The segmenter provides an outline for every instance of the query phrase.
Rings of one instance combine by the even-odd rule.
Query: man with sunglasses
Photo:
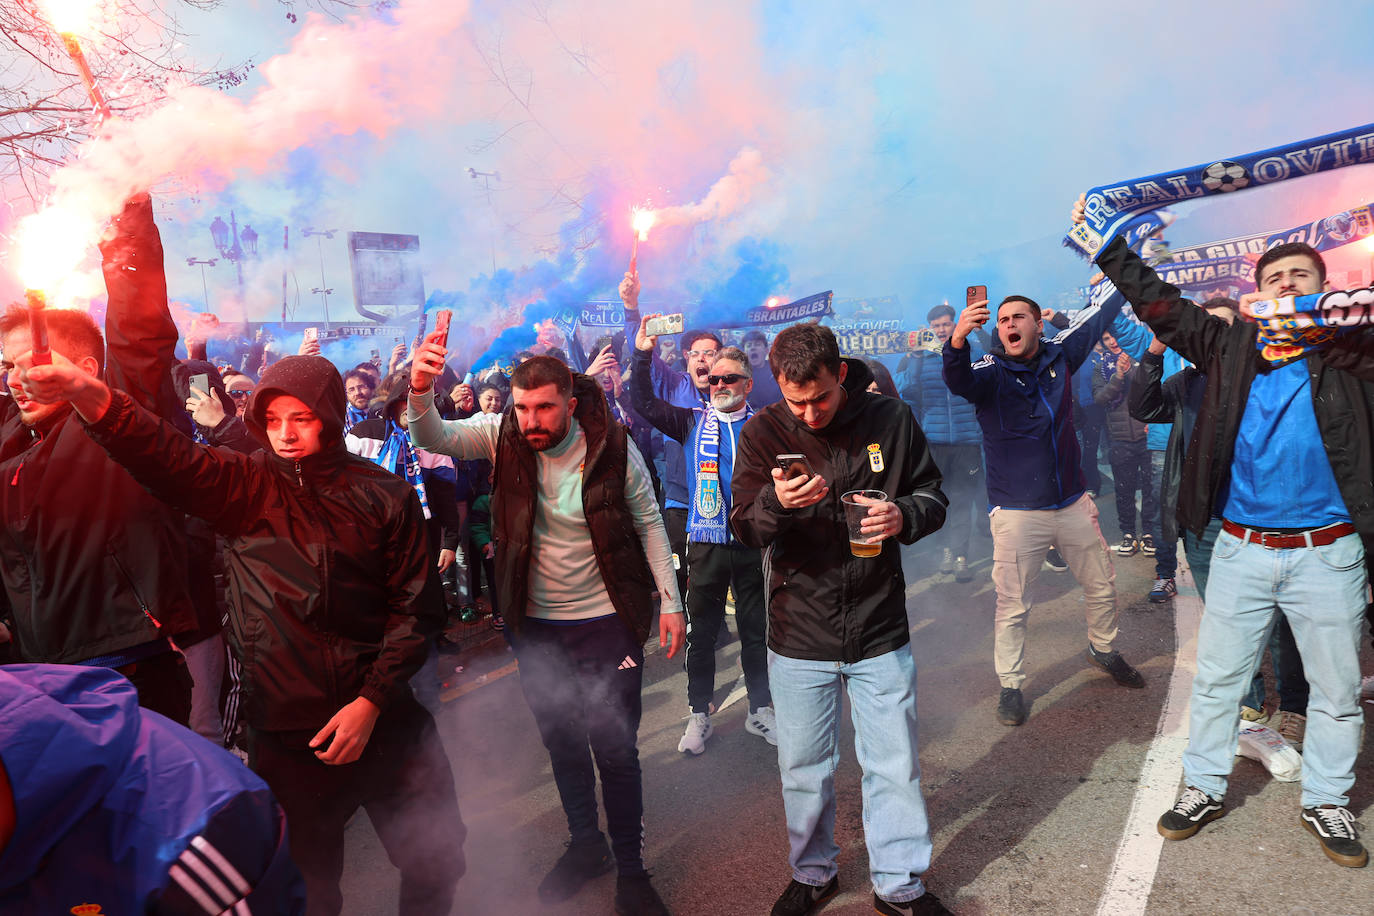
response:
[[[651,314],[640,320],[632,363],[631,389],[634,409],[667,437],[681,444],[685,457],[686,490],[690,497],[686,536],[686,554],[691,586],[687,596],[688,629],[685,662],[688,678],[689,722],[678,748],[681,753],[701,754],[714,729],[710,719],[715,681],[715,653],[717,636],[724,620],[727,588],[733,588],[743,668],[750,709],[745,729],[776,746],[776,725],[768,682],[766,643],[766,618],[760,551],[746,547],[733,537],[729,527],[730,485],[736,444],[745,422],[754,414],[747,398],[753,387],[752,367],[744,352],[729,346],[719,352],[706,376],[711,406],[690,408],[675,406],[655,395],[651,362],[658,340],[644,331]]]

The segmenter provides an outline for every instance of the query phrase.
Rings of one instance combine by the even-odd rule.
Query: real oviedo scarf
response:
[[[691,455],[691,470],[695,471],[695,487],[689,510],[687,535],[690,542],[726,544],[730,541],[728,518],[730,503],[730,480],[733,467],[735,432],[730,428],[731,444],[727,454],[721,448],[722,421],[715,408],[707,408],[699,412],[699,419],[693,430]],[[753,413],[753,406],[746,406],[742,416],[735,423],[745,423]],[[726,426],[733,427],[734,423],[726,422]]]

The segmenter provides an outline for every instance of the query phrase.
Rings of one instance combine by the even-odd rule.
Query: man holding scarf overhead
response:
[[[1274,344],[1272,330],[1244,320],[1229,325],[1185,300],[1178,289],[1164,282],[1117,238],[1104,245],[1096,261],[1159,338],[1207,373],[1207,385],[1180,487],[1177,510],[1180,525],[1200,536],[1213,516],[1223,519],[1212,557],[1191,699],[1189,742],[1183,758],[1186,789],[1158,823],[1159,832],[1168,839],[1185,839],[1226,812],[1223,801],[1234,752],[1241,701],[1278,612],[1290,622],[1311,686],[1303,761],[1301,822],[1336,864],[1361,868],[1369,860],[1347,808],[1362,729],[1358,648],[1374,531],[1374,361],[1374,333],[1365,327],[1337,335],[1325,327],[1293,332],[1287,344]],[[1242,313],[1252,301],[1313,295],[1326,287],[1324,261],[1310,245],[1282,244],[1264,253],[1256,267],[1257,292],[1242,297]],[[1072,214],[1076,225],[1084,221],[1082,197]]]
[[[714,686],[716,637],[724,620],[726,592],[733,584],[737,626],[741,642],[741,661],[751,708],[744,728],[776,746],[776,724],[768,682],[766,647],[766,616],[760,551],[743,546],[729,531],[730,487],[736,444],[746,421],[755,414],[747,399],[753,387],[751,363],[745,353],[731,346],[720,351],[708,374],[710,408],[680,408],[654,396],[650,362],[658,338],[645,333],[645,324],[654,314],[641,318],[632,366],[632,393],[634,409],[664,434],[682,444],[686,461],[686,489],[688,494],[687,557],[690,586],[687,597],[688,631],[686,657],[690,718],[678,748],[683,753],[701,754],[713,730],[710,718]]]

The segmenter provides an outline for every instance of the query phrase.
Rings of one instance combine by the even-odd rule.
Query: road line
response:
[[[1203,604],[1190,575],[1181,561],[1177,579],[1179,590],[1174,600],[1176,656],[1155,736],[1147,752],[1128,818],[1097,911],[1097,916],[1140,916],[1145,913],[1151,888],[1155,880],[1164,839],[1156,829],[1157,818],[1176,801],[1182,771],[1181,758],[1187,742],[1188,715],[1191,684],[1196,668],[1196,640]]]
[[[518,669],[517,662],[511,661],[505,665],[457,687],[451,689],[440,694],[440,701],[449,702],[490,684],[495,681],[515,673]]]

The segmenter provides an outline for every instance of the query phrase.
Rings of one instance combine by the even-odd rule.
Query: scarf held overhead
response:
[[[1232,158],[1091,189],[1086,196],[1085,220],[1070,229],[1064,243],[1091,258],[1138,214],[1183,200],[1226,193],[1362,163],[1374,161],[1374,123]]]

